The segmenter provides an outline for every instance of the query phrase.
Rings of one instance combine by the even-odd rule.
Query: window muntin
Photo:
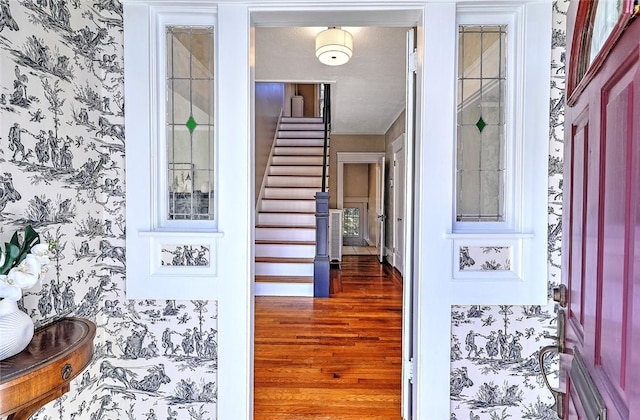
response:
[[[456,222],[504,222],[506,218],[505,199],[506,151],[506,119],[505,115],[507,72],[507,29],[506,25],[459,25],[457,123],[456,169]]]
[[[167,177],[168,183],[167,220],[214,220],[214,179],[215,121],[214,34],[214,28],[210,26],[166,26],[166,95]]]

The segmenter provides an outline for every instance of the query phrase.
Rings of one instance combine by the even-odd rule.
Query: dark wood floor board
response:
[[[260,420],[400,420],[402,279],[393,268],[379,263],[375,256],[344,256],[340,270],[332,270],[331,279],[332,293],[330,299],[266,297],[257,297],[255,307],[255,379],[254,419]]]

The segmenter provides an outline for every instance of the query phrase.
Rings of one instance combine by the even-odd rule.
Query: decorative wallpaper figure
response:
[[[122,4],[117,0],[0,0],[0,119],[0,240],[7,240],[14,230],[31,223],[46,240],[56,243],[50,274],[42,285],[29,290],[20,304],[38,326],[64,316],[77,316],[90,319],[97,324],[94,359],[88,369],[73,382],[69,393],[41,409],[33,418],[40,420],[63,419],[216,419],[217,385],[217,301],[134,301],[125,299],[125,228],[123,55]],[[192,265],[208,265],[209,249],[190,244],[189,253],[179,258]]]
[[[542,346],[553,343],[544,334],[555,335],[557,326],[556,307],[551,298],[547,306],[457,306],[452,308],[451,367],[451,419],[468,420],[486,420],[525,419],[550,420],[558,418],[551,408],[553,400],[543,383],[538,364],[538,352]],[[549,291],[560,283],[560,265],[562,194],[565,54],[566,42],[566,14],[569,1],[561,0],[553,3],[553,18],[551,84],[549,180],[549,206],[548,259]],[[459,271],[486,270],[510,270],[509,249],[478,247],[461,247]],[[552,375],[550,379],[557,381],[558,369],[557,359],[545,358],[546,371]]]
[[[172,266],[209,266],[209,247],[206,245],[167,245],[162,248],[162,256],[161,265]]]

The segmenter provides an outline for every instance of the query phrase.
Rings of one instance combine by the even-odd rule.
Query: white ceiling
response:
[[[333,134],[384,134],[405,107],[405,57],[406,29],[399,27],[345,27],[354,37],[354,51],[351,60],[343,66],[327,66],[320,63],[315,56],[315,35],[327,27],[257,27],[255,34],[255,81],[306,82],[332,82],[332,118]]]

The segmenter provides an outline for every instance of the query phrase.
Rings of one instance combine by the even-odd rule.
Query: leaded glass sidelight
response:
[[[506,26],[459,25],[458,64],[457,133],[456,164],[456,221],[461,222],[505,222],[505,91],[507,71],[506,66]]]
[[[215,147],[214,114],[214,34],[213,27],[190,26],[168,26],[166,38],[167,42],[167,78],[167,110],[166,114],[168,166],[168,184],[169,188],[168,219],[207,220],[214,220],[214,151]]]

